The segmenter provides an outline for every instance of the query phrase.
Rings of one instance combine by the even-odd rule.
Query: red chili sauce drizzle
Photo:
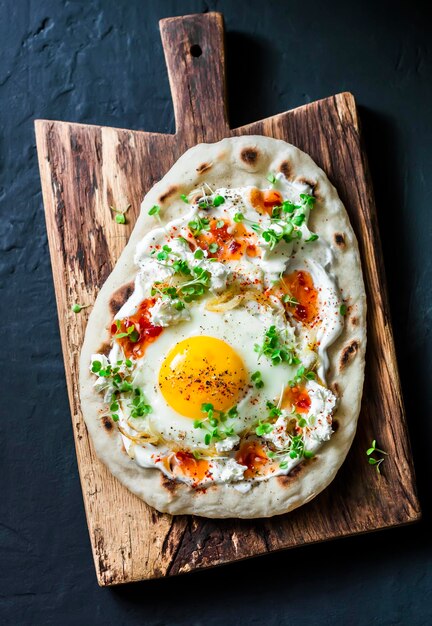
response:
[[[311,404],[311,400],[309,395],[306,389],[302,386],[296,386],[294,387],[287,387],[284,392],[282,402],[282,408],[286,408],[287,410],[291,410],[291,407],[294,406],[297,413],[306,413],[309,411]]]
[[[310,325],[314,322],[318,315],[318,292],[315,288],[311,275],[307,272],[302,270],[297,270],[285,276],[284,275],[281,285],[283,291],[294,298],[298,301],[298,305],[290,306],[288,302],[286,305],[287,310],[291,312],[297,320]]]
[[[273,189],[262,191],[256,188],[252,188],[249,194],[249,200],[252,205],[256,211],[262,214],[266,213],[272,215],[273,208],[282,204],[283,200],[282,195],[277,191]]]
[[[141,358],[144,354],[147,346],[155,340],[163,331],[163,327],[157,326],[153,326],[150,321],[149,309],[155,304],[157,298],[148,298],[141,302],[136,313],[134,315],[126,317],[120,320],[119,328],[114,321],[111,326],[111,334],[114,335],[126,332],[133,325],[139,335],[137,341],[132,341],[129,336],[127,337],[116,338],[116,340],[121,346],[126,357]]]
[[[177,467],[180,473],[192,479],[196,483],[202,481],[208,474],[210,465],[208,461],[201,459],[196,459],[191,453],[184,451],[179,451],[175,454],[174,459],[173,468],[175,473]]]
[[[215,258],[219,260],[235,260],[239,259],[246,254],[251,257],[259,256],[260,252],[257,243],[257,238],[255,234],[248,232],[243,224],[239,223],[233,223],[220,219],[210,219],[210,230],[201,232],[196,238],[198,246],[204,250],[207,250],[209,258]],[[209,248],[210,244],[217,244],[218,248],[216,252],[211,252]]]
[[[261,469],[267,464],[268,458],[265,451],[258,441],[253,440],[251,441],[247,441],[242,444],[236,455],[236,460],[239,464],[247,466],[248,470],[245,470],[244,477],[247,478],[252,478],[261,473]]]

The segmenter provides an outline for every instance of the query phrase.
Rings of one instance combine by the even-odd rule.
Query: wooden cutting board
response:
[[[221,14],[212,13],[161,20],[160,27],[174,104],[177,133],[169,135],[45,120],[35,121],[38,154],[65,367],[81,483],[99,585],[110,585],[182,573],[291,547],[412,522],[420,517],[389,312],[375,205],[365,154],[361,144],[358,117],[353,96],[348,93],[339,94],[234,130],[229,127],[226,112],[223,21]],[[81,415],[78,392],[78,360],[89,308],[76,315],[71,312],[72,303],[93,303],[127,241],[138,214],[142,198],[187,148],[197,144],[245,134],[261,134],[284,139],[310,154],[334,183],[347,209],[359,242],[368,297],[368,339],[366,379],[358,432],[348,457],[333,483],[311,503],[287,515],[267,520],[210,520],[187,516],[173,517],[156,512],[124,488],[97,459]],[[367,462],[365,451],[373,438],[388,453],[380,476]],[[130,204],[127,225],[116,225],[110,205],[123,209]]]

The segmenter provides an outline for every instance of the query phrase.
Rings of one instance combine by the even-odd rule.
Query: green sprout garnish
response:
[[[305,443],[302,434],[290,436],[289,444],[285,449],[273,454],[271,458],[278,457],[285,457],[279,464],[280,469],[287,469],[289,462],[288,457],[293,460],[297,459],[302,458],[308,459],[313,457],[314,453],[305,449]]]
[[[119,210],[113,206],[110,206],[110,209],[116,213],[115,218],[116,223],[119,224],[126,224],[126,219],[125,215],[131,206],[129,203],[126,208],[122,211]]]
[[[131,404],[127,405],[131,408],[131,417],[134,418],[144,417],[145,416],[152,412],[152,407],[146,403],[143,391],[139,388],[135,388],[134,393],[134,397]]]
[[[374,465],[378,473],[381,474],[380,469],[380,465],[384,462],[384,457],[377,459],[371,456],[372,454],[377,453],[382,454],[386,456],[389,454],[383,450],[376,447],[376,442],[375,438],[372,442],[371,447],[367,449],[366,454],[369,458],[368,457],[368,462],[370,465]]]
[[[277,181],[275,174],[269,173],[266,178],[272,185],[276,183]]]
[[[209,249],[210,253],[216,253],[219,249],[219,245],[216,243],[212,243],[209,245]]]
[[[209,403],[203,403],[201,409],[206,416],[203,420],[194,420],[193,427],[199,429],[203,429],[207,431],[204,437],[204,444],[209,445],[213,440],[218,441],[234,434],[234,428],[224,425],[228,418],[232,419],[238,416],[238,411],[236,406],[232,407],[228,412],[219,411],[214,408],[213,404]]]
[[[131,359],[118,360],[115,365],[107,364],[104,368],[101,361],[97,360],[92,361],[91,370],[96,376],[106,379],[108,389],[110,394],[109,409],[113,422],[119,421],[119,417],[120,401],[123,399],[120,394],[132,394],[132,398],[127,397],[133,401],[128,405],[131,409],[131,417],[135,418],[144,416],[151,412],[152,408],[146,402],[142,390],[134,387],[130,379],[133,363]]]
[[[202,231],[206,231],[210,230],[210,223],[209,219],[205,218],[201,218],[197,215],[196,219],[189,222],[188,226],[192,233],[193,237],[199,236]]]
[[[319,236],[317,234],[313,233],[312,233],[310,237],[304,241],[307,243],[309,243],[315,241],[319,239]]]
[[[254,383],[256,388],[259,389],[263,388],[264,387],[264,383],[262,379],[262,376],[260,371],[256,371],[251,375],[251,379]]]
[[[267,422],[265,422],[259,421],[258,425],[255,430],[255,432],[257,436],[262,436],[265,434],[269,434],[273,429],[273,425]]]
[[[316,380],[316,374],[312,371],[306,369],[302,364],[298,369],[294,378],[288,382],[290,387],[294,387],[301,384],[303,382],[310,380]]]
[[[162,250],[158,253],[156,257],[158,261],[163,261],[168,259],[169,255],[172,251],[172,250],[168,245],[164,245],[162,248]]]
[[[287,304],[291,307],[295,306],[299,304],[299,301],[294,297],[287,294],[286,294],[282,297],[282,301]]]
[[[279,417],[282,413],[281,409],[279,409],[276,405],[269,401],[266,401],[266,406],[268,410],[268,416],[270,419]]]
[[[84,304],[82,305],[78,303],[76,303],[72,305],[71,310],[73,312],[76,314],[80,313],[81,311],[82,310],[92,305],[88,304]]]
[[[307,194],[300,194],[300,200],[303,206],[310,208],[308,209],[313,209],[316,201],[316,199],[314,196]]]
[[[185,194],[181,194],[180,197],[182,201],[188,204],[189,204],[189,202],[188,198]]]
[[[347,312],[347,306],[344,304],[342,304],[339,309],[339,312],[341,316],[345,316]]]
[[[160,207],[158,205],[154,205],[148,212],[148,215],[151,216],[159,216],[160,211]]]
[[[262,355],[271,360],[273,365],[277,365],[285,362],[290,365],[295,365],[300,363],[300,361],[296,355],[295,349],[284,344],[279,333],[273,324],[265,333],[262,345],[255,344],[254,351],[258,353],[258,360]]]
[[[139,332],[136,330],[134,325],[133,324],[128,327],[127,326],[126,332],[119,332],[114,335],[114,338],[119,339],[126,337],[133,343],[135,343],[139,340],[140,336]],[[116,320],[115,323],[118,330],[120,330],[121,323],[120,320]]]
[[[190,277],[192,279],[175,286],[163,286],[160,281],[154,283],[151,292],[152,296],[159,294],[163,297],[173,300],[184,301],[180,304],[175,303],[174,306],[180,311],[184,306],[183,302],[189,303],[203,295],[208,289],[210,285],[211,273],[199,266],[195,267],[191,270],[186,261],[175,261],[171,267],[174,269],[175,273]]]
[[[224,197],[220,195],[216,195],[214,199],[213,200],[213,206],[216,207],[217,207],[225,203],[225,199]]]

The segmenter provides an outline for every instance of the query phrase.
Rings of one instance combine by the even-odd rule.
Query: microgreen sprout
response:
[[[266,406],[268,410],[268,417],[271,418],[279,417],[282,413],[281,409],[279,409],[276,405],[269,401],[266,401]]]
[[[271,360],[273,365],[277,365],[285,362],[292,366],[300,363],[300,362],[296,355],[295,349],[286,345],[283,341],[279,333],[273,324],[265,333],[263,342],[261,345],[257,344],[254,345],[254,351],[258,353],[258,359],[262,356],[264,356]]]
[[[305,241],[306,243],[310,243],[315,241],[319,239],[319,236],[315,233],[311,233],[311,236],[307,239]]]
[[[209,245],[209,249],[210,253],[214,254],[215,253],[219,250],[219,245],[216,243],[214,242]]]
[[[376,440],[374,439],[371,444],[371,447],[366,450],[366,454],[369,458],[368,459],[368,463],[375,466],[379,475],[380,473],[380,465],[384,462],[384,457],[377,459],[371,456],[372,454],[377,453],[382,454],[386,456],[389,454],[383,450],[376,447]]]
[[[300,384],[309,380],[315,380],[316,374],[312,371],[306,369],[302,364],[298,369],[294,378],[288,382],[290,387],[294,387]]]
[[[310,209],[313,209],[316,201],[316,199],[314,196],[307,194],[300,194],[300,198],[301,204]]]
[[[255,428],[255,432],[257,436],[262,436],[265,434],[269,434],[273,429],[273,425],[268,422],[263,422],[260,420],[257,427]]]
[[[251,375],[251,379],[257,389],[260,389],[264,387],[264,383],[262,379],[262,376],[260,371],[256,371]]]
[[[113,206],[109,206],[111,210],[116,213],[115,218],[114,218],[116,223],[118,224],[122,224],[122,225],[126,224],[126,219],[125,215],[131,206],[129,203],[126,208],[123,211],[119,210]]]
[[[164,245],[161,251],[157,253],[156,257],[158,261],[163,261],[168,259],[169,258],[169,254],[173,251],[172,250],[168,245]]]
[[[154,205],[148,212],[148,215],[151,216],[155,216],[159,219],[160,208],[158,205]]]
[[[286,294],[282,297],[282,301],[287,304],[291,307],[295,306],[299,304],[299,302],[295,297],[288,295],[290,294]]]
[[[88,304],[84,304],[74,303],[71,308],[71,311],[76,314],[80,313],[81,311],[82,310],[92,305]]]
[[[243,213],[239,212],[234,215],[234,222],[239,223],[243,222],[260,235],[263,240],[267,243],[270,250],[273,250],[281,241],[290,242],[297,239],[301,239],[302,235],[301,227],[306,220],[305,210],[313,208],[315,202],[315,198],[308,194],[300,194],[300,204],[295,204],[287,200],[282,202],[280,206],[273,207],[271,218],[272,228],[263,229],[259,223],[246,219]],[[312,233],[307,241],[310,242],[318,239],[318,235]],[[267,179],[274,184],[277,180],[271,173]]]
[[[190,269],[186,261],[175,261],[171,267],[174,269],[175,273],[189,277],[189,280],[176,286],[165,286],[159,281],[154,283],[151,290],[151,295],[153,296],[158,294],[165,298],[178,301],[174,305],[177,310],[184,308],[184,302],[189,303],[203,295],[208,289],[210,285],[211,273],[203,268],[199,266]],[[199,253],[196,258],[201,258]]]
[[[216,195],[214,199],[213,200],[213,206],[216,207],[217,207],[225,203],[225,199],[224,197],[220,195]]]
[[[140,334],[135,328],[133,324],[127,327],[125,332],[117,332],[114,336],[114,338],[119,339],[127,337],[132,343],[136,343],[140,338]],[[122,329],[121,328],[121,324],[120,320],[116,320],[115,323],[118,330]]]
[[[132,404],[127,405],[131,408],[131,417],[140,417],[145,415],[152,411],[150,406],[146,404],[143,393],[140,389],[134,389],[133,385],[130,379],[133,362],[128,358],[124,360],[119,360],[114,364],[109,363],[104,366],[102,361],[97,359],[92,361],[91,370],[95,375],[106,380],[106,388],[108,392],[109,402],[109,409],[113,422],[119,421],[119,415],[120,403],[122,399],[121,394],[132,394]],[[125,396],[130,399],[131,395]]]
[[[344,304],[342,304],[339,309],[339,312],[341,316],[346,316],[347,310],[347,306]]]
[[[195,420],[193,424],[194,428],[203,429],[207,431],[204,437],[204,441],[205,445],[209,445],[213,440],[218,441],[234,434],[234,428],[226,426],[225,422],[230,418],[232,419],[238,416],[238,411],[236,406],[233,407],[227,412],[220,411],[214,408],[213,404],[209,403],[203,403],[201,409],[206,416],[203,420]]]
[[[189,202],[188,198],[185,194],[181,194],[180,197],[182,201],[188,204],[189,204]]]
[[[188,226],[191,231],[193,236],[195,237],[201,234],[202,231],[206,231],[210,230],[210,223],[209,219],[196,216],[196,218],[188,223]]]
[[[223,227],[225,224],[224,220],[218,220],[216,223],[216,228],[218,229],[223,228]]]
[[[289,465],[289,459],[295,460],[296,459],[303,458],[308,459],[313,457],[314,453],[305,449],[305,442],[302,434],[297,435],[290,435],[288,445],[282,450],[275,452],[268,451],[266,455],[270,458],[283,458],[279,464],[280,469],[287,469]]]
[[[134,388],[134,396],[132,400],[131,404],[128,405],[131,410],[131,417],[134,418],[143,417],[147,415],[152,412],[152,407],[146,402],[143,391],[139,388]]]
[[[267,180],[273,185],[277,182],[277,178],[276,177],[273,173],[269,173],[266,177]]]

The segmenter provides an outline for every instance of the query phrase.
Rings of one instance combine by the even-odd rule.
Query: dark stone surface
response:
[[[0,195],[1,207],[0,262],[2,318],[2,398],[0,622],[7,625],[132,624],[161,625],[278,624],[432,624],[432,564],[430,486],[432,477],[431,370],[431,209],[430,205],[432,69],[429,13],[416,2],[323,2],[306,0],[286,2],[172,1],[39,1],[4,0],[1,4],[0,125]],[[82,503],[63,370],[34,139],[33,119],[40,117],[173,132],[173,113],[158,29],[160,17],[210,10],[224,12],[227,31],[229,105],[232,125],[240,125],[340,91],[352,90],[359,103],[376,191],[395,333],[424,517],[418,525],[297,550],[194,575],[109,590],[97,588]]]

